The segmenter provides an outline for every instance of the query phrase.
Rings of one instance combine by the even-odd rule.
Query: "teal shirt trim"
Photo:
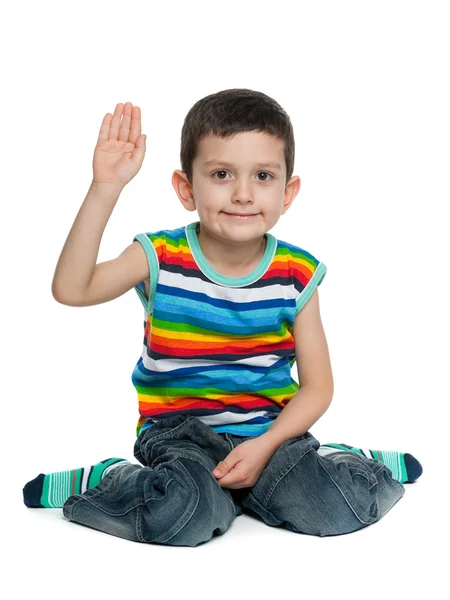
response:
[[[256,281],[266,272],[272,261],[276,251],[277,243],[277,239],[269,233],[264,234],[267,238],[267,242],[264,254],[258,266],[252,272],[245,276],[239,277],[226,276],[219,273],[210,266],[203,253],[200,246],[197,235],[196,228],[198,221],[186,225],[186,236],[190,247],[196,261],[202,272],[213,282],[229,287],[239,287],[249,285]]]
[[[159,262],[156,250],[151,241],[146,234],[140,233],[133,238],[133,242],[136,240],[140,242],[147,256],[149,266],[150,280],[149,299],[146,298],[145,291],[137,286],[134,287],[147,313],[152,313],[157,284],[159,276]]]
[[[324,263],[319,263],[312,277],[300,295],[297,299],[296,304],[296,315],[297,315],[309,299],[318,285],[321,283],[327,271],[327,268]]]

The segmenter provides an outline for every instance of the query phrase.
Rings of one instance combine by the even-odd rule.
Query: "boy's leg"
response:
[[[94,488],[86,490],[83,494],[69,496],[63,507],[63,514],[67,519],[119,537],[134,541],[172,545],[195,546],[209,540],[215,535],[221,535],[230,527],[235,517],[242,513],[241,508],[235,505],[229,491],[221,488],[212,473],[214,466],[228,454],[229,449],[225,441],[211,428],[195,418],[178,415],[167,418],[140,433],[135,445],[135,456],[143,465],[129,464],[113,470]]]
[[[129,461],[119,458],[111,458],[104,460],[89,467],[51,473],[46,475],[42,473],[25,485],[23,489],[23,496],[25,505],[29,507],[38,508],[51,508],[62,507],[67,498],[74,494],[80,494],[89,489],[95,487],[112,469],[125,464],[130,464]]]
[[[321,444],[308,432],[302,436],[290,439],[283,443],[272,456],[256,483],[240,500],[243,511],[254,513],[270,526],[286,528],[294,532],[322,536],[346,534],[365,527],[381,519],[405,493],[404,485],[392,477],[392,473],[383,462],[369,459],[352,452],[335,452],[323,457],[317,451]]]
[[[422,465],[412,454],[393,451],[364,449],[341,443],[329,443],[321,445],[317,452],[322,456],[326,456],[333,452],[345,451],[348,452],[354,452],[369,459],[378,460],[384,463],[390,470],[394,478],[402,483],[411,483],[417,480],[423,472]]]

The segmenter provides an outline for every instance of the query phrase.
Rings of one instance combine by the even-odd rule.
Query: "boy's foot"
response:
[[[322,457],[332,452],[343,451],[351,451],[371,459],[378,460],[382,462],[391,470],[393,478],[403,483],[411,483],[417,480],[421,475],[423,471],[421,464],[415,457],[408,453],[404,453],[392,451],[363,449],[344,444],[329,443],[321,445],[317,451]]]
[[[87,489],[95,487],[111,470],[121,465],[130,464],[127,460],[119,458],[111,458],[102,461],[90,467],[52,473],[46,475],[41,474],[26,484],[23,489],[23,496],[25,505],[29,507],[36,507],[49,508],[62,507],[68,497],[77,494],[81,494]]]

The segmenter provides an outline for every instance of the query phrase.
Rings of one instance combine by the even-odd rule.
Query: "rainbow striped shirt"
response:
[[[276,239],[272,234],[266,233],[266,248],[259,266],[248,275],[236,278],[220,274],[209,265],[201,249],[196,232],[197,221],[180,228],[136,235],[133,239],[141,243],[149,261],[150,291],[148,299],[143,281],[135,289],[144,307],[144,337],[142,353],[132,372],[132,381],[137,391],[140,417],[136,429],[137,435],[158,420],[171,415],[184,414],[194,415],[218,432],[227,432],[243,436],[258,436],[265,432],[301,386],[291,377],[291,368],[296,361],[293,333],[294,318],[324,278],[327,270],[325,265],[304,249]]]

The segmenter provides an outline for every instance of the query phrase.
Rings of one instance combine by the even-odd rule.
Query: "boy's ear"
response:
[[[181,170],[175,170],[172,176],[172,184],[179,198],[186,210],[191,211],[196,211],[195,200],[192,193],[192,187],[185,172]]]
[[[286,186],[284,194],[283,209],[281,214],[284,214],[288,210],[299,191],[301,184],[301,180],[299,176],[291,177]]]

